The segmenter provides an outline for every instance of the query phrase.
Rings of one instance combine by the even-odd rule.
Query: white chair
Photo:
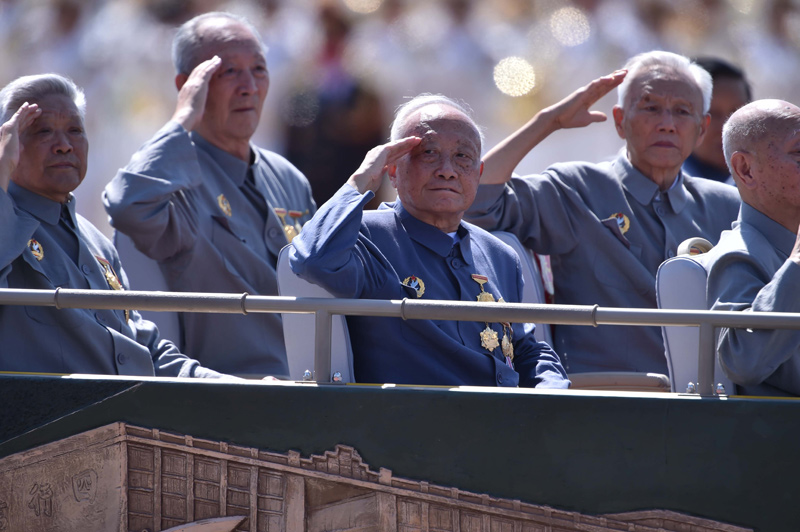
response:
[[[522,266],[522,273],[524,284],[522,299],[522,303],[535,304],[541,304],[546,303],[544,286],[540,270],[537,264],[536,259],[531,251],[523,246],[515,235],[511,233],[503,231],[494,231],[492,234],[513,248],[517,253],[520,259]],[[536,323],[535,336],[537,340],[545,342],[552,346],[552,336],[549,324],[540,323]]]
[[[312,379],[317,380],[313,374],[315,365],[315,318],[314,314],[282,313],[284,335],[288,361],[290,379],[299,381],[303,380],[308,370]],[[339,373],[341,383],[355,382],[354,375],[350,339],[345,317],[341,315],[332,315],[331,320],[331,382],[334,374]],[[279,296],[331,298],[333,297],[326,289],[302,279],[292,272],[288,262],[288,253],[291,247],[287,245],[281,250],[278,260],[277,275]]]
[[[169,291],[158,263],[137,250],[132,240],[125,235],[116,231],[113,240],[132,290],[155,291]],[[155,323],[159,329],[160,337],[168,339],[179,345],[181,339],[178,312],[148,311],[140,311],[143,317]]]
[[[712,245],[705,239],[694,238],[683,242],[678,249],[678,255],[663,262],[657,271],[656,282],[657,303],[659,308],[664,309],[707,310],[706,291],[707,272],[701,263],[693,257],[711,249]],[[686,392],[689,382],[697,384],[700,340],[700,332],[698,327],[673,326],[663,326],[662,330],[672,392]],[[734,385],[725,375],[719,366],[719,362],[714,353],[715,363],[714,382],[722,385],[726,393],[731,394],[735,392]]]

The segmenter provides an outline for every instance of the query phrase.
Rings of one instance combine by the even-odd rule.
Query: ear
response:
[[[626,138],[623,125],[624,117],[624,111],[622,107],[617,105],[613,107],[612,112],[614,120],[615,127],[619,137],[624,140]]]
[[[701,145],[708,130],[710,123],[711,118],[710,114],[705,114],[702,118],[700,124],[700,132],[698,136],[695,144],[694,149]]]
[[[396,184],[397,166],[396,164],[391,164],[386,166],[386,172],[388,175],[393,188],[397,188]]]
[[[736,182],[746,189],[754,189],[757,184],[757,177],[753,170],[753,154],[745,151],[737,151],[732,154],[730,164],[732,172]]]
[[[180,91],[188,79],[188,75],[180,73],[176,75],[175,80],[175,85],[178,91]]]
[[[484,169],[484,161],[481,161],[480,165],[479,176],[482,176]]]

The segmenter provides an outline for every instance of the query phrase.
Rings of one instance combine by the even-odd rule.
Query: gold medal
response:
[[[481,345],[490,352],[494,351],[499,345],[498,337],[498,333],[495,331],[487,324],[485,329],[480,333],[481,341]]]
[[[494,297],[491,293],[484,291],[484,284],[488,282],[488,277],[482,275],[476,274],[472,274],[471,278],[480,285],[481,292],[478,294],[477,299],[478,302],[496,302]]]
[[[43,249],[40,243],[34,239],[30,239],[28,242],[28,247],[37,261],[42,261],[44,254]]]
[[[224,214],[228,217],[232,217],[232,210],[229,202],[223,194],[219,194],[217,198],[218,205]]]
[[[296,227],[292,224],[287,223],[285,218],[287,214],[287,209],[277,207],[273,209],[275,213],[281,220],[283,226],[283,230],[288,243],[291,243],[293,239],[299,232]]]
[[[512,362],[514,358],[513,331],[509,323],[503,323],[504,334],[501,340],[501,348],[503,355],[507,358],[509,362]]]
[[[109,286],[114,290],[125,290],[118,278],[109,261],[104,258],[99,256],[95,256],[102,268],[105,277]],[[130,310],[124,310],[125,317],[126,321],[130,319]]]
[[[615,218],[622,234],[625,234],[629,230],[630,226],[630,221],[628,217],[624,214],[619,212],[611,215],[612,218]]]
[[[423,281],[419,278],[415,276],[409,276],[403,280],[402,284],[410,287],[415,289],[418,298],[421,298],[425,291],[425,285]]]

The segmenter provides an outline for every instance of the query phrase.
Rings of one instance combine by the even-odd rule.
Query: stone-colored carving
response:
[[[9,528],[8,511],[8,504],[4,501],[0,499],[0,532],[8,531]]]
[[[319,456],[302,457],[295,450],[284,454],[116,423],[0,460],[0,500],[7,500],[11,508],[19,507],[19,495],[10,486],[37,484],[36,499],[40,505],[36,520],[14,515],[6,517],[7,530],[30,532],[46,529],[81,530],[86,532],[196,530],[188,525],[213,524],[216,517],[241,516],[240,524],[230,525],[238,532],[423,532],[516,532],[606,530],[637,532],[675,531],[712,532],[744,532],[749,529],[663,510],[601,516],[585,515],[522,502],[397,477],[388,469],[372,470],[353,447],[341,445]],[[45,514],[44,499],[59,511]],[[0,505],[0,531],[3,513]]]
[[[92,468],[81,472],[73,476],[73,490],[76,501],[93,501],[96,492],[97,480],[97,474]]]
[[[48,517],[52,516],[53,510],[53,504],[52,500],[53,496],[53,492],[49,483],[39,484],[35,482],[29,491],[30,498],[28,502],[28,508],[32,509],[37,517],[43,515]]]

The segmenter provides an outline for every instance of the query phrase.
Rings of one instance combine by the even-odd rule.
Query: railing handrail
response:
[[[312,298],[217,293],[91,290],[58,288],[54,290],[0,289],[0,305],[54,306],[58,308],[129,309],[157,311],[228,313],[312,313],[316,315],[316,328],[324,333],[316,334],[315,353],[317,376],[330,374],[330,336],[332,315],[346,315],[396,317],[404,319],[445,319],[462,321],[507,322],[521,323],[532,322],[575,325],[692,326],[700,328],[698,391],[704,395],[713,395],[714,349],[714,327],[765,329],[800,329],[800,313],[620,308],[575,305],[471,302],[415,299],[391,300]]]

